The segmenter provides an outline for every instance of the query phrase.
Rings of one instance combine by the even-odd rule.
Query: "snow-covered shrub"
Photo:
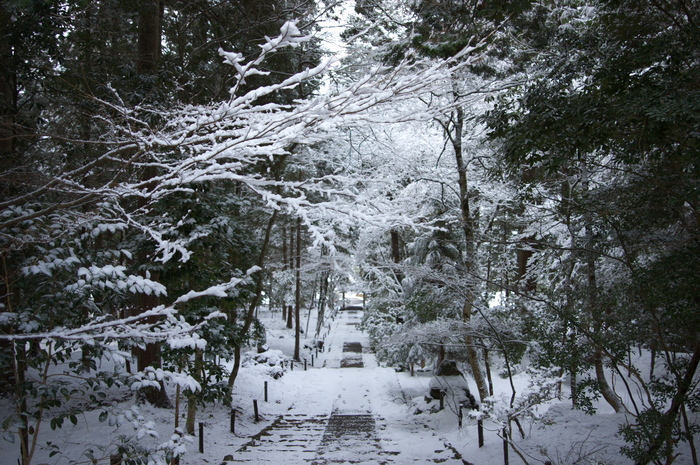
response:
[[[477,406],[475,398],[471,393],[466,379],[462,376],[434,376],[429,383],[430,396],[438,400],[441,394],[450,405],[466,407],[467,408],[474,408]]]
[[[528,371],[530,376],[528,386],[520,392],[516,392],[514,397],[511,392],[492,396],[484,400],[479,411],[470,412],[469,415],[475,418],[487,418],[496,423],[501,428],[507,427],[512,419],[526,417],[535,418],[535,410],[537,406],[554,399],[558,396],[559,383],[563,380],[555,374],[559,370],[534,369],[529,367]]]
[[[242,366],[257,371],[274,379],[278,379],[282,377],[286,370],[284,367],[284,363],[287,359],[285,355],[279,350],[268,350],[259,354],[252,351],[245,354]]]
[[[418,415],[424,413],[437,413],[440,409],[440,403],[431,397],[429,396],[422,396],[413,398],[409,404],[411,413]]]

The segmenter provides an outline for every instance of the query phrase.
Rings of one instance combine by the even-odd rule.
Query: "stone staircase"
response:
[[[376,417],[368,412],[353,412],[335,411],[330,415],[309,416],[301,414],[294,414],[281,416],[222,462],[222,465],[241,463],[299,465],[309,464],[314,465],[349,464],[376,465],[429,464],[462,465],[466,464],[450,444],[436,438],[425,441],[415,450],[407,451],[400,450],[399,443],[383,436],[387,426],[384,419]]]
[[[331,360],[327,357],[323,365],[350,369],[338,371],[338,395],[330,415],[285,414],[281,416],[233,453],[227,456],[221,465],[240,463],[296,465],[321,465],[344,464],[381,465],[423,464],[468,465],[448,442],[412,422],[409,418],[397,419],[388,427],[386,420],[372,413],[369,382],[360,380],[364,366],[363,355],[366,349],[363,344],[347,337],[342,341],[342,351]],[[348,311],[347,324],[354,327],[359,321],[358,312]]]
[[[319,444],[324,434],[329,415],[311,416],[300,414],[291,414],[278,417],[273,423],[251,438],[251,440],[234,452],[231,463],[279,464],[283,453],[285,465],[302,464],[313,462]],[[230,463],[224,460],[223,464]]]

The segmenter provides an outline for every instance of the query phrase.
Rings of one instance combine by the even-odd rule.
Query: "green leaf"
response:
[[[50,426],[52,430],[56,430],[57,428],[61,428],[63,423],[63,418],[61,417],[56,417],[58,418],[53,418],[50,422]]]
[[[100,413],[99,418],[98,418],[100,422],[102,422],[106,421],[108,417],[108,413],[105,411],[104,411]]]
[[[74,415],[70,415],[69,418],[71,422],[73,425],[77,425],[78,421],[76,416]]]

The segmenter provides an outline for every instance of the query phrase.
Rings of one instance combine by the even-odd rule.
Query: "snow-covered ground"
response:
[[[432,375],[429,371],[417,372],[415,376],[378,365],[373,354],[368,353],[368,338],[356,328],[362,317],[362,311],[341,311],[329,324],[323,352],[307,349],[302,350],[307,367],[297,364],[278,379],[273,379],[264,365],[243,367],[236,383],[233,404],[237,410],[234,434],[230,432],[231,411],[222,405],[209,406],[198,414],[198,421],[203,423],[204,453],[198,451],[199,438],[194,438],[180,464],[263,463],[301,464],[354,463],[368,464],[391,463],[466,463],[485,465],[504,463],[502,440],[498,437],[496,424],[485,421],[484,447],[478,448],[476,420],[466,417],[460,429],[456,412],[449,408],[435,413],[415,413],[415,400],[422,404]],[[624,416],[611,413],[604,404],[598,405],[599,413],[593,416],[571,409],[569,400],[544,404],[538,409],[539,421],[522,421],[525,438],[514,432],[515,441],[531,465],[549,460],[554,464],[594,464],[621,465],[632,463],[618,452],[622,441],[616,434]],[[94,463],[88,459],[109,456],[102,449],[133,429],[123,426],[117,432],[107,423],[98,422],[101,409],[85,412],[76,425],[68,423],[54,432],[44,425],[34,464]],[[291,358],[294,344],[293,331],[285,328],[279,313],[262,312],[260,316],[268,329],[268,347]],[[160,435],[151,442],[158,444],[168,440],[174,428],[174,411],[140,405],[139,412]],[[351,418],[367,419],[371,424],[357,434],[335,436],[329,433],[331,418]],[[15,465],[18,455],[18,444],[2,441],[0,445],[0,465]],[[511,389],[507,380],[495,377],[494,391],[510,396]],[[527,388],[528,378],[524,373],[515,377],[517,391]],[[50,457],[46,441],[60,445],[60,453]],[[690,454],[682,454],[675,463],[683,465],[691,464]],[[522,464],[523,460],[510,450],[510,464]],[[260,418],[256,423],[253,400],[258,404]],[[131,407],[132,398],[121,401],[122,408]],[[266,382],[268,398],[264,400]],[[183,411],[180,425],[185,424]],[[312,315],[311,328],[315,327]]]

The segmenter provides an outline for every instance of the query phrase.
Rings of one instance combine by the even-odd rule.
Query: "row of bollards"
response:
[[[204,423],[199,421],[199,452],[204,454]],[[235,435],[236,423],[236,415],[237,411],[235,409],[231,409],[230,414],[230,432]],[[109,460],[110,465],[122,465],[123,461],[121,454],[111,454]],[[256,423],[260,421],[261,419],[258,406],[258,399],[253,399],[254,418]],[[314,353],[310,354],[310,364],[312,368],[315,366],[315,358],[318,358],[319,349],[316,347]],[[268,382],[264,381],[264,401],[268,402],[269,398],[268,393]],[[294,360],[289,360],[290,371],[294,371]],[[307,359],[304,359],[304,370],[308,370]],[[179,463],[179,458],[174,458],[172,463]],[[328,334],[327,332],[322,339],[324,339]],[[460,427],[461,425],[461,414],[460,416]],[[321,349],[321,353],[325,350]]]
[[[504,464],[509,465],[509,450],[508,433],[507,428],[503,428],[503,448]],[[484,436],[483,421],[480,417],[477,421],[477,427],[478,447],[481,448],[484,446]],[[458,413],[458,424],[460,428],[463,426],[463,412],[460,406]],[[443,407],[443,399],[441,396],[441,410]],[[545,463],[545,465],[551,465],[551,463]]]
[[[231,409],[230,414],[230,432],[235,435],[236,421],[236,415],[237,411],[235,409]],[[257,424],[261,419],[258,406],[258,399],[253,399],[254,420]],[[318,358],[319,349],[315,347],[315,352],[310,355],[310,361],[311,367],[315,367],[315,358]],[[265,403],[269,400],[268,382],[265,380],[263,392]],[[203,452],[203,423],[200,423],[200,452]],[[289,367],[290,371],[294,371],[294,359],[289,360]],[[304,370],[307,371],[308,367],[308,363],[307,359],[304,359]],[[117,465],[121,465],[120,461]],[[284,364],[282,364],[283,368]]]

